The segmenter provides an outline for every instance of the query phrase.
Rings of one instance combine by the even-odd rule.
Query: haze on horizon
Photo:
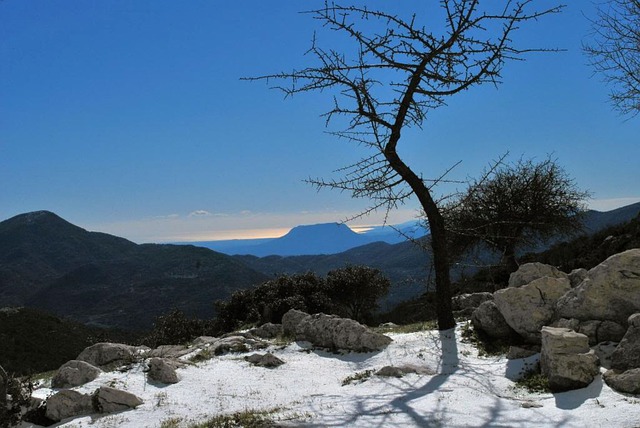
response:
[[[283,101],[282,95],[262,84],[243,82],[239,78],[301,68],[311,59],[304,56],[315,30],[320,43],[330,47],[341,42],[299,11],[322,6],[324,1],[235,2],[109,1],[74,2],[53,0],[28,2],[0,1],[0,133],[0,221],[28,211],[47,209],[84,228],[115,234],[139,242],[167,242],[280,236],[296,225],[344,221],[367,207],[367,200],[352,200],[348,194],[316,190],[302,181],[309,177],[331,177],[331,172],[360,158],[361,150],[327,134],[320,116],[331,102],[329,94],[314,94]],[[422,131],[405,132],[401,149],[410,163],[426,177],[436,177],[458,161],[463,161],[450,178],[460,180],[479,175],[489,162],[509,150],[511,159],[554,156],[580,187],[594,193],[589,207],[603,211],[640,201],[640,118],[621,118],[607,103],[608,87],[594,74],[580,48],[588,39],[595,6],[592,2],[571,2],[562,13],[522,27],[515,41],[521,47],[562,48],[567,52],[529,54],[526,61],[507,63],[499,89],[488,86],[467,91],[449,100],[450,104],[433,112]],[[415,12],[420,20],[437,4],[413,0],[391,5],[403,14]],[[408,205],[393,213],[388,222],[393,225],[417,218],[416,207]],[[348,224],[353,228],[381,224],[384,212]],[[549,0],[540,0],[540,9],[556,3]],[[441,194],[455,190],[443,185]]]

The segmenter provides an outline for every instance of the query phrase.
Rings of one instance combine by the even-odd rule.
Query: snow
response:
[[[454,331],[427,331],[404,334],[388,334],[394,341],[382,352],[337,354],[310,349],[302,342],[267,349],[287,363],[272,369],[252,366],[243,359],[244,354],[227,354],[177,370],[182,381],[173,385],[155,385],[147,382],[142,364],[129,371],[104,373],[96,380],[75,389],[88,394],[104,384],[132,392],[144,400],[144,404],[133,410],[110,415],[94,415],[64,421],[54,426],[67,427],[159,427],[164,419],[181,418],[184,426],[219,415],[249,410],[274,411],[269,416],[282,426],[337,427],[463,427],[482,426],[527,427],[531,426],[596,427],[640,427],[640,397],[621,394],[610,389],[599,376],[588,388],[562,393],[533,394],[514,386],[513,379],[536,362],[538,356],[509,361],[504,357],[479,357],[473,345],[460,342],[460,327]],[[373,375],[364,381],[342,385],[345,378],[369,370],[376,370],[388,365],[415,365],[435,374],[408,374],[401,378],[384,378]],[[56,391],[41,387],[33,395],[43,398]]]

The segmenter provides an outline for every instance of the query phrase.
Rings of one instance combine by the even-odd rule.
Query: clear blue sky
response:
[[[47,209],[87,229],[104,231],[142,242],[263,236],[301,224],[340,221],[367,206],[365,201],[327,190],[319,193],[302,181],[308,177],[332,176],[330,172],[360,157],[359,149],[326,135],[321,115],[332,102],[327,94],[303,95],[287,100],[264,84],[239,81],[240,77],[286,71],[308,65],[311,58],[304,57],[314,30],[330,47],[333,37],[300,11],[323,5],[323,1],[256,1],[4,0],[0,2],[0,220],[28,211]],[[594,5],[586,1],[571,1],[563,13],[524,25],[516,40],[519,47],[558,47],[568,52],[528,55],[526,61],[506,64],[502,86],[476,88],[451,99],[448,107],[432,112],[422,132],[406,132],[400,149],[414,168],[433,178],[458,161],[463,161],[451,178],[475,177],[492,160],[509,150],[513,160],[519,156],[543,158],[551,152],[582,188],[594,192],[592,206],[603,210],[640,200],[640,116],[627,120],[613,111],[607,101],[608,88],[592,72],[581,50],[581,42],[589,40],[589,17],[594,17]],[[404,12],[414,9],[420,20],[438,1],[402,1]],[[391,218],[394,223],[415,217],[416,206],[408,205]],[[361,220],[353,225],[380,223],[379,215]],[[389,2],[367,2],[371,7]],[[555,3],[542,0],[541,8]]]

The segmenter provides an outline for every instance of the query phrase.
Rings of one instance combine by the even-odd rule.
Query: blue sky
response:
[[[0,6],[0,220],[32,210],[47,209],[82,227],[120,235],[138,242],[156,242],[272,236],[299,224],[340,221],[365,208],[368,203],[335,191],[318,191],[302,181],[309,177],[330,177],[332,171],[360,158],[363,149],[330,138],[319,115],[331,105],[329,94],[300,95],[284,101],[282,94],[261,83],[241,81],[241,77],[274,73],[308,65],[311,58],[304,56],[315,30],[320,43],[330,46],[338,40],[301,11],[324,4],[320,1],[220,1],[4,0]],[[513,160],[521,156],[543,158],[551,153],[583,189],[593,192],[592,207],[604,210],[640,200],[640,117],[625,119],[612,110],[607,100],[608,88],[591,72],[580,45],[589,39],[589,17],[595,17],[591,1],[572,1],[563,13],[524,25],[515,40],[519,47],[560,47],[567,52],[528,55],[526,61],[507,63],[501,86],[475,88],[449,100],[448,106],[432,112],[422,131],[405,132],[400,150],[414,168],[433,178],[458,161],[463,161],[450,178],[476,177],[491,160],[509,151]],[[396,6],[401,14],[412,10],[426,18],[438,2],[408,1]],[[417,205],[408,205],[392,215],[392,223],[415,218]],[[354,222],[352,226],[381,223],[380,214]],[[541,0],[541,8],[555,3]]]

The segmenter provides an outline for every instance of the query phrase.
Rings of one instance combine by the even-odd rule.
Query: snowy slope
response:
[[[426,427],[435,426],[458,427],[483,426],[528,427],[532,426],[595,427],[640,427],[640,397],[626,396],[613,391],[598,377],[588,388],[559,394],[531,394],[515,388],[509,377],[514,377],[535,359],[507,361],[504,357],[479,358],[473,345],[459,342],[460,332],[449,332],[426,331],[409,334],[389,334],[395,341],[383,352],[363,354],[350,353],[342,355],[307,349],[300,344],[293,343],[283,348],[273,347],[269,350],[287,363],[274,369],[251,366],[240,354],[228,354],[178,370],[182,380],[175,385],[161,386],[147,383],[141,366],[124,373],[113,372],[102,374],[97,380],[77,389],[82,392],[90,392],[105,384],[128,390],[142,398],[146,402],[137,409],[113,415],[76,418],[56,425],[64,427],[159,427],[164,420],[181,417],[183,426],[220,414],[249,410],[277,410],[271,415],[277,423],[286,426],[333,427]],[[434,375],[407,374],[402,378],[383,378],[374,375],[364,382],[342,385],[344,379],[357,373],[390,365],[400,366],[406,364],[420,366]],[[41,388],[34,395],[42,397],[52,393],[51,389]]]

